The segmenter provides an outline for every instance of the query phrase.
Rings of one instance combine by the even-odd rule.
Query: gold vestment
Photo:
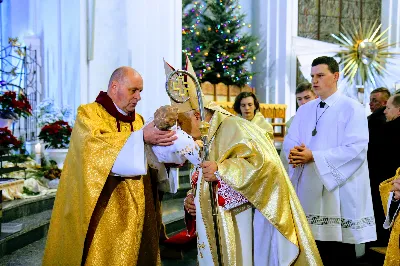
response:
[[[131,123],[119,121],[121,133],[117,131],[117,119],[110,115],[103,106],[95,102],[90,104],[80,106],[72,135],[69,150],[64,165],[53,210],[43,261],[43,265],[147,265],[161,265],[158,242],[158,234],[160,226],[159,204],[156,189],[153,189],[150,175],[128,179],[108,176],[120,151],[131,134]],[[136,113],[135,120],[132,124],[135,131],[140,129],[143,125],[143,118]]]
[[[396,266],[400,265],[400,215],[397,215],[397,217],[394,217],[395,220],[391,229],[391,231],[388,245],[385,258],[384,266]],[[392,186],[391,182],[400,177],[400,167],[397,171],[396,176],[381,183],[379,189],[381,194],[381,198],[385,214],[386,216],[388,211],[387,208],[387,202],[388,204],[390,190]]]
[[[271,140],[275,139],[274,138],[274,134],[272,125],[266,121],[265,117],[259,112],[256,112],[256,113],[251,122],[256,124],[258,126],[264,130]]]
[[[256,208],[260,211],[263,215],[284,237],[299,248],[299,253],[292,265],[323,265],[306,218],[295,192],[277,153],[272,141],[268,140],[263,130],[252,123],[223,111],[215,111],[211,121],[208,137],[210,142],[209,161],[215,161],[218,166],[218,171],[228,185],[241,194]],[[236,261],[235,253],[234,228],[231,212],[227,211],[218,213],[219,231],[224,265],[235,265]],[[211,208],[201,206],[210,206],[209,183],[201,179],[199,197],[201,211],[214,263],[217,264],[216,246]],[[208,107],[214,110],[218,110],[218,107]]]

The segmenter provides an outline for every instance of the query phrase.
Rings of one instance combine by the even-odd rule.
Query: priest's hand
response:
[[[396,179],[392,182],[393,187],[392,185],[391,191],[395,192],[394,193],[394,199],[396,200],[400,200],[400,177]]]
[[[201,164],[200,165],[202,169],[202,173],[204,178],[207,182],[211,182],[218,181],[218,180],[214,173],[218,170],[218,166],[217,166],[216,162],[212,161],[206,161]]]
[[[304,144],[299,145],[301,146],[296,146],[292,149],[290,151],[288,159],[289,159],[289,164],[292,164],[294,168],[295,167],[299,165],[303,165],[308,163],[314,161],[313,155],[311,150],[307,148]]]
[[[177,138],[174,131],[167,130],[167,131],[160,130],[155,127],[154,122],[151,122],[143,128],[143,138],[145,143],[153,145],[164,146],[168,146],[173,144],[173,143]]]
[[[196,207],[194,203],[194,197],[192,193],[191,193],[187,195],[187,196],[184,200],[184,207],[185,209],[190,215],[195,216],[196,214]]]

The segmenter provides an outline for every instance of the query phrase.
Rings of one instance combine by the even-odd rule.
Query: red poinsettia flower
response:
[[[0,128],[0,147],[4,149],[5,150],[0,149],[0,155],[3,155],[7,153],[9,148],[10,149],[17,150],[21,148],[22,146],[22,142],[17,139],[7,127],[3,127],[5,128]]]
[[[26,96],[22,93],[17,94],[16,92],[12,91],[8,91],[0,95],[0,117],[3,118],[13,119],[17,119],[22,116],[23,117],[27,117],[31,115],[32,115],[32,108]]]
[[[67,148],[69,143],[69,140],[71,135],[72,129],[69,125],[68,122],[62,121],[61,120],[44,126],[41,130],[39,135],[39,139],[43,140],[46,144],[45,148]]]

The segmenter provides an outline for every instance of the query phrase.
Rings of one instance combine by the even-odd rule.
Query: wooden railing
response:
[[[260,111],[262,115],[266,118],[270,118],[271,119],[271,123],[274,129],[274,136],[275,140],[283,140],[283,138],[285,134],[285,127],[286,117],[285,117],[287,105],[283,104],[270,104],[260,103]],[[236,113],[233,108],[233,102],[217,102],[221,107],[232,113],[236,115]],[[278,121],[279,118],[279,123]]]
[[[201,84],[202,90],[205,96],[206,100],[213,101],[217,102],[219,105],[233,114],[237,115],[236,114],[233,108],[233,103],[237,95],[242,92],[251,92],[255,93],[255,89],[247,85],[240,87],[233,85],[228,85],[221,83],[217,84],[213,84],[209,82],[205,82]],[[284,104],[272,104],[260,103],[260,111],[265,118],[269,118],[274,129],[274,138],[278,141],[282,141],[285,134],[285,125],[286,119],[285,115],[287,106]]]

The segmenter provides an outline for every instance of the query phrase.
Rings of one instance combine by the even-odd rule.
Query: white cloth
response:
[[[393,215],[394,216],[390,216],[389,210],[391,205],[393,201],[393,192],[390,192],[388,201],[387,206],[387,215],[384,223],[383,226],[386,229],[388,229],[392,227],[394,222],[397,215],[399,215],[400,209],[400,205],[399,203],[397,209]]]
[[[152,149],[157,158],[160,163],[170,163],[181,164],[188,160],[194,165],[198,165],[200,162],[200,157],[199,153],[200,149],[199,147],[192,137],[178,127],[172,129],[176,131],[177,140],[174,141],[173,145],[167,146],[152,146]]]
[[[169,146],[156,146],[146,145],[146,152],[149,166],[158,170],[159,177],[158,175],[159,190],[162,191],[172,193],[176,193],[178,188],[179,169],[175,168],[170,168],[168,173],[164,163],[182,164],[188,159],[192,164],[196,165],[200,164],[200,148],[190,135],[179,128],[173,128],[176,132],[177,140],[175,140],[173,144]]]
[[[111,173],[117,175],[125,177],[143,175],[147,174],[147,163],[145,154],[144,150],[143,131],[139,130],[131,133],[131,135],[128,139],[118,155],[114,163]]]
[[[300,107],[290,127],[289,132],[284,141],[284,150],[287,155],[293,147],[303,143],[313,152],[314,162],[307,164],[303,167],[289,168],[290,176],[308,220],[315,239],[323,241],[335,241],[354,244],[362,243],[376,240],[376,230],[372,204],[369,176],[367,161],[368,129],[366,115],[361,104],[337,91],[324,101],[328,104],[323,108],[319,107],[320,99],[313,100]],[[312,132],[316,125],[317,135],[312,136]],[[319,117],[318,125],[315,124]]]

